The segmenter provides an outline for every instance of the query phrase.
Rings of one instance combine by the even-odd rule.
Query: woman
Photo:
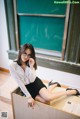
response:
[[[64,95],[79,95],[79,91],[76,89],[70,89],[68,88],[67,90],[55,93],[53,93],[51,92],[53,88],[56,88],[54,87],[59,86],[60,88],[60,84],[56,82],[55,83],[49,82],[49,84],[48,88],[44,85],[42,81],[37,77],[36,76],[36,71],[37,67],[35,53],[33,46],[30,44],[25,44],[24,46],[20,48],[18,56],[18,59],[17,60],[12,62],[10,66],[10,70],[11,74],[17,82],[22,91],[28,98],[28,105],[32,107],[34,106],[35,102],[35,100],[39,101],[43,103],[46,103],[56,98],[58,98]]]

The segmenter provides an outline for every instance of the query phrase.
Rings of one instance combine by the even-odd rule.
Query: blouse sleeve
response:
[[[36,72],[34,68],[29,68],[29,73],[28,77],[30,81],[30,82],[34,82],[36,78]]]
[[[21,79],[17,73],[15,69],[11,64],[10,67],[10,71],[11,75],[17,82],[22,91],[27,97],[31,97],[30,93],[28,91],[25,86],[23,81]]]

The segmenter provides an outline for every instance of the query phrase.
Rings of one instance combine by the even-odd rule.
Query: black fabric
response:
[[[37,76],[35,80],[35,81],[27,85],[25,85],[30,94],[31,94],[32,98],[34,98],[35,100],[35,98],[39,93],[40,89],[44,87],[47,88],[43,83]]]

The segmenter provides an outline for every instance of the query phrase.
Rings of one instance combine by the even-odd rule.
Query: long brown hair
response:
[[[31,53],[31,58],[33,58],[35,62],[34,67],[36,69],[37,69],[37,65],[36,60],[34,47],[30,44],[24,44],[19,50],[18,59],[16,61],[18,64],[19,65],[21,66],[22,64],[21,56],[25,51],[26,49],[30,49]],[[29,67],[28,61],[26,61],[26,65],[28,65]]]

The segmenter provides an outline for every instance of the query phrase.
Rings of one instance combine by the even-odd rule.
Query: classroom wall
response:
[[[80,76],[78,75],[73,74],[60,71],[47,68],[38,66],[37,75],[42,79],[52,80],[60,82],[60,83],[68,85],[72,87],[79,88],[80,88]],[[4,5],[4,0],[0,0],[0,67],[2,67],[8,69],[9,69],[9,62],[11,62],[8,58],[7,50],[9,49],[8,37],[7,30],[6,19]]]
[[[0,67],[7,68],[8,68],[8,61],[9,63],[7,51],[9,49],[8,38],[7,30],[6,19],[4,5],[4,0],[0,0]]]

